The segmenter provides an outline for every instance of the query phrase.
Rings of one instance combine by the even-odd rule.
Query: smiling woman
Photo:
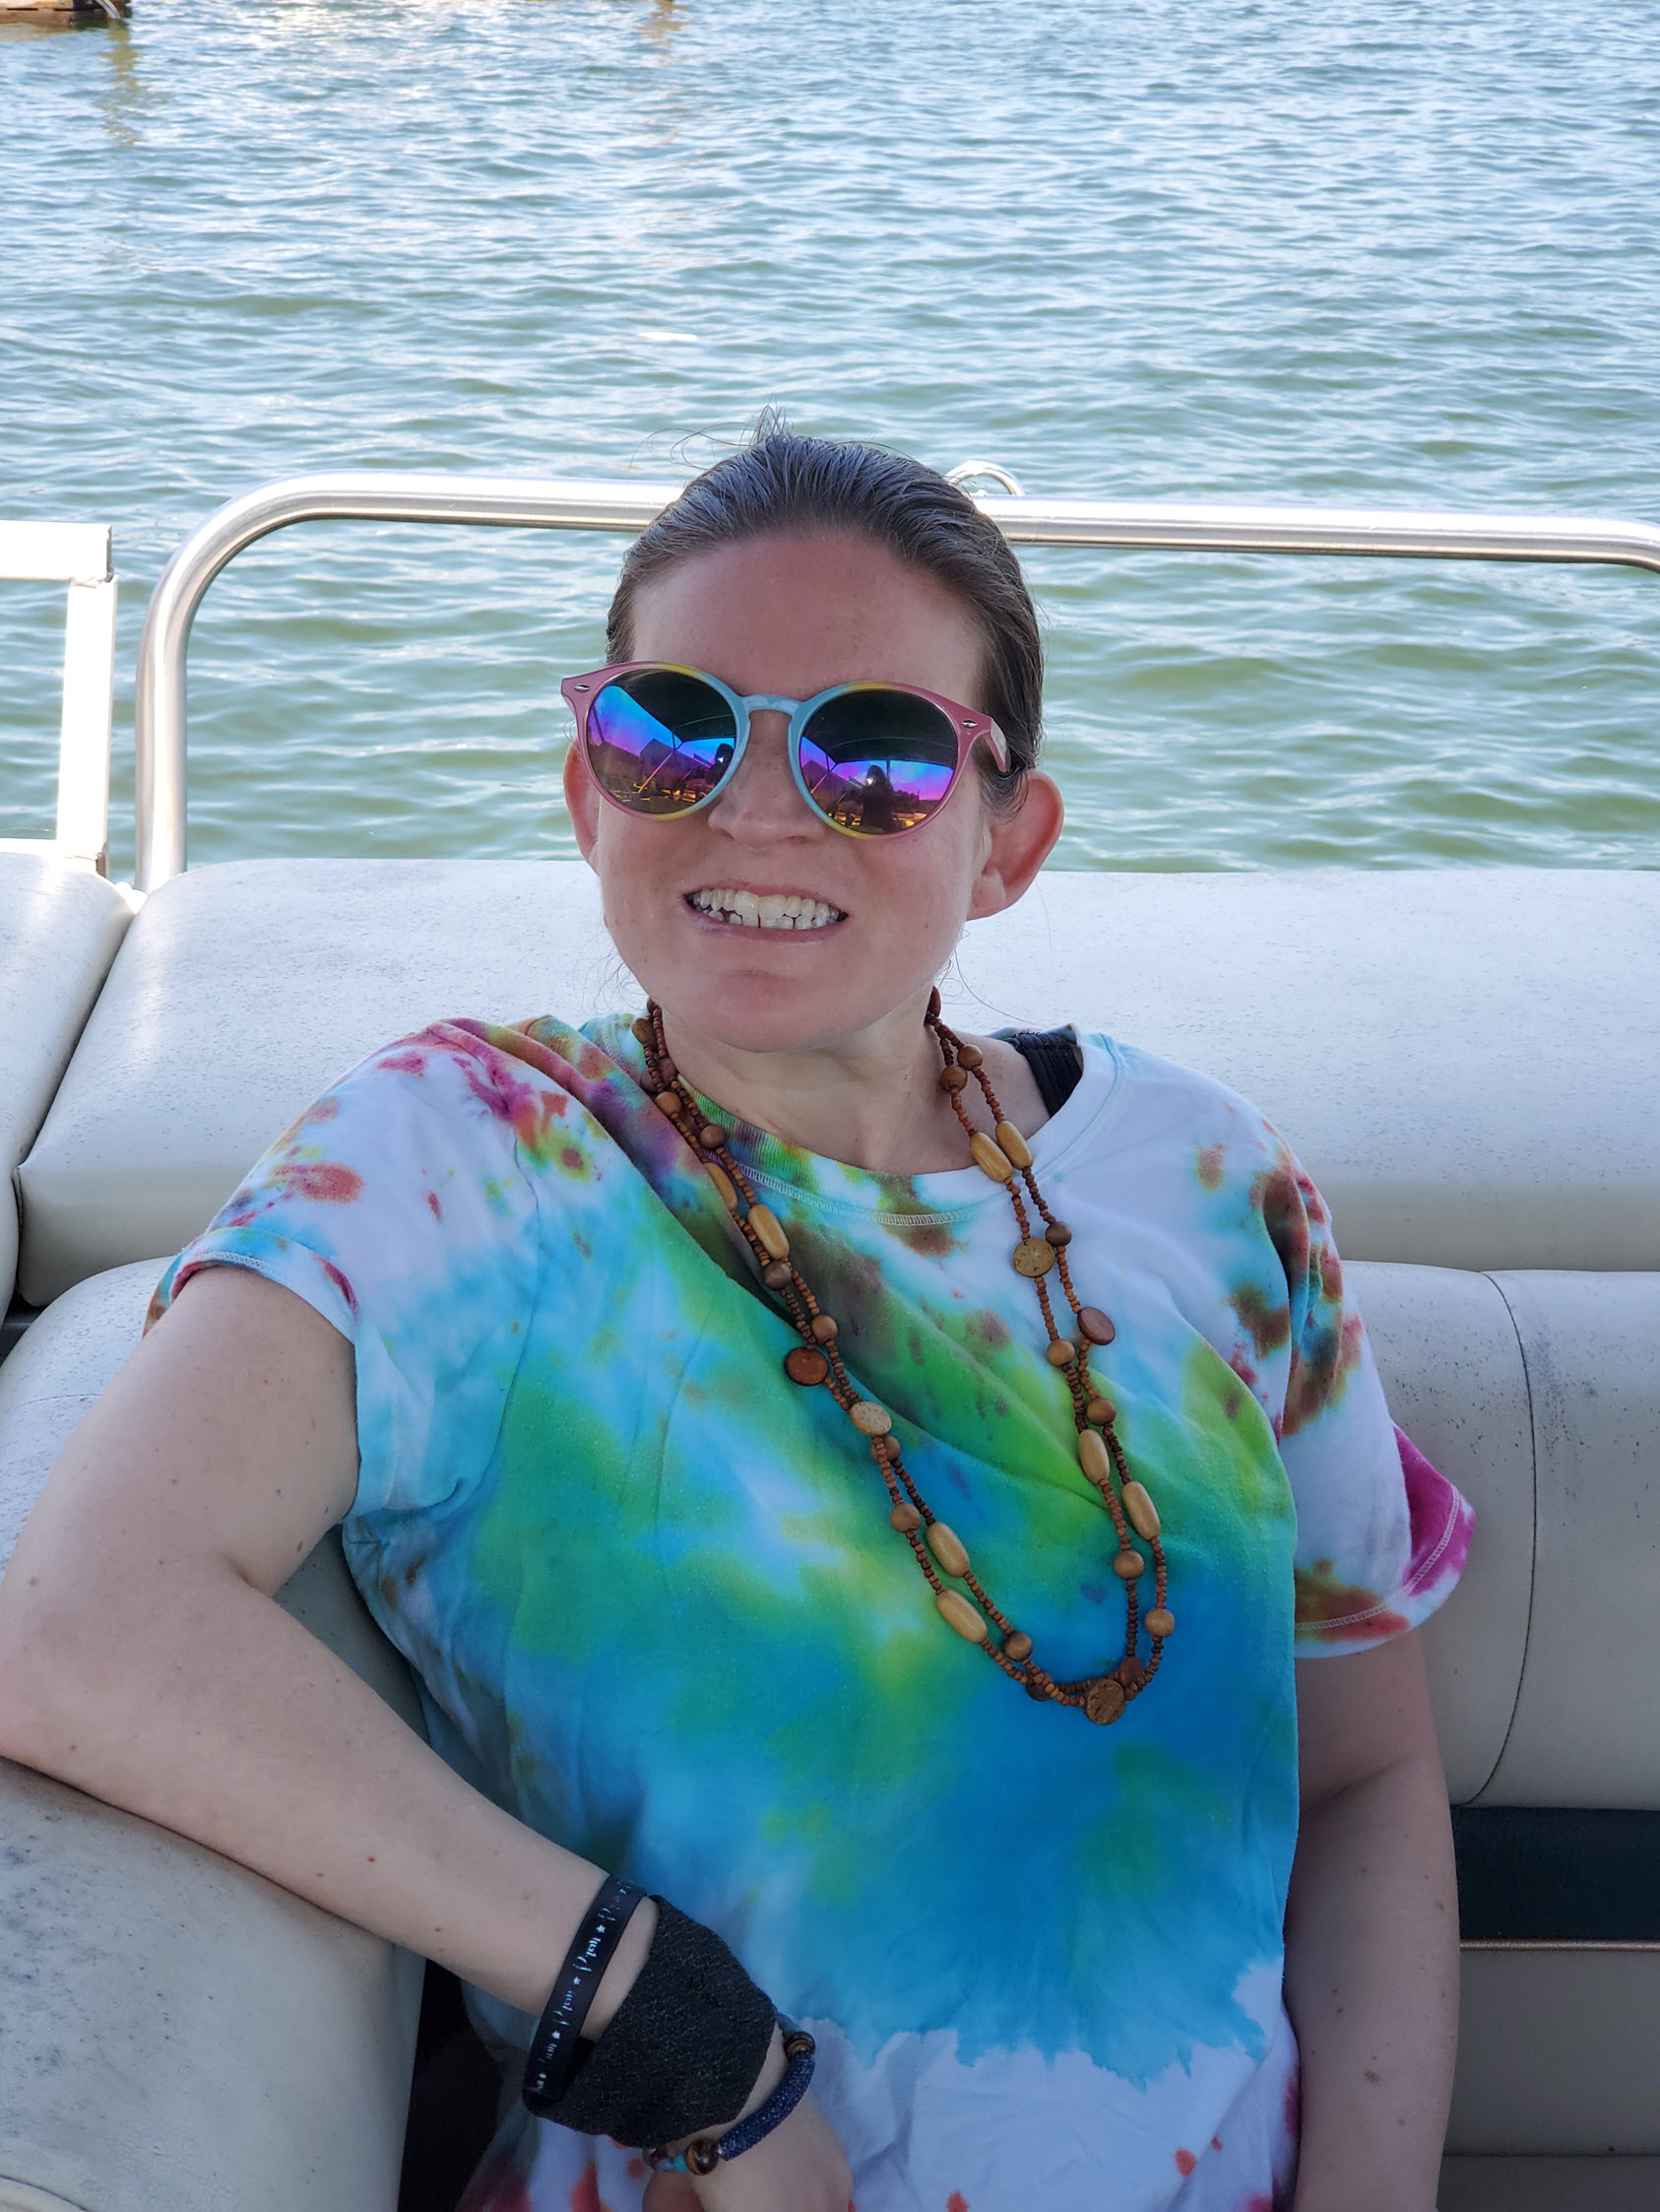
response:
[[[372,1055],[292,1126],[162,1281],[145,1347],[74,1438],[24,1534],[0,1603],[1,1749],[193,1836],[456,1971],[523,2087],[465,2201],[469,2211],[782,2212],[1114,2212],[1431,2211],[1450,2070],[1454,1917],[1446,1809],[1414,1631],[1456,1581],[1470,1526],[1464,1502],[1393,1430],[1318,1193],[1258,1114],[1208,1079],[1105,1037],[957,1034],[933,987],[967,921],[1019,899],[1059,834],[1060,794],[1036,765],[1042,658],[1017,563],[968,498],[913,462],[765,428],[641,538],[617,590],[605,668],[571,679],[570,813],[645,1008],[589,1023],[446,1021]],[[269,1600],[334,1523],[362,1593],[422,1684],[430,1750]]]

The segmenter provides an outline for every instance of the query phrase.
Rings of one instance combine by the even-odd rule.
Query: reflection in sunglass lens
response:
[[[709,684],[691,673],[662,666],[634,672],[607,683],[592,702],[587,725],[587,754],[593,772],[607,794],[636,812],[650,815],[671,815],[687,812],[709,796],[732,763],[737,739],[733,707]]]
[[[808,792],[821,811],[842,829],[875,836],[911,828],[930,817],[947,795],[958,763],[957,734],[946,714],[928,700],[879,684],[851,685],[814,710],[800,740],[800,771]]]

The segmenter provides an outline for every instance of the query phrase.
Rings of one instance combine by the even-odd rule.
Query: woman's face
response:
[[[1010,819],[990,813],[976,768],[965,770],[937,814],[920,828],[892,837],[855,837],[834,828],[800,798],[788,763],[784,713],[757,712],[746,752],[732,783],[701,813],[670,821],[631,816],[603,801],[575,745],[566,759],[566,791],[580,848],[601,878],[607,924],[626,965],[677,1025],[692,1026],[734,1051],[765,1052],[835,1048],[920,1002],[954,948],[965,921],[1000,910],[1024,891],[1059,832],[1059,798],[1047,778],[1033,778],[1026,805]],[[861,536],[756,537],[686,557],[640,591],[635,606],[632,658],[686,664],[716,676],[741,695],[770,692],[801,700],[845,681],[875,680],[914,684],[982,711],[980,630],[956,597]],[[714,893],[795,897],[807,915],[830,911],[817,927],[789,928],[723,919]]]

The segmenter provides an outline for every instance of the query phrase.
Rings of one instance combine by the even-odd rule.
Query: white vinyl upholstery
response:
[[[0,1193],[0,1312],[9,1304],[17,1268],[17,1213],[10,1186],[13,1172],[32,1144],[129,922],[131,910],[114,886],[89,870],[47,852],[0,851],[0,1173],[9,1188]]]
[[[212,1853],[0,1759],[0,2212],[394,2212],[420,1982],[419,1962],[309,1906]],[[136,1344],[147,1300],[163,1263],[156,1260],[83,1283],[34,1324],[0,1372],[0,1563],[69,1431]],[[406,1668],[369,1621],[331,1539],[283,1592],[283,1601],[417,1726],[419,1716]]]
[[[1452,1802],[1478,1800],[1495,1773],[1511,1727],[1527,1643],[1532,1587],[1535,1468],[1527,1375],[1510,1310],[1491,1278],[1467,1271],[1374,1263],[1348,1265],[1345,1274],[1363,1312],[1394,1417],[1476,1508],[1477,1531],[1459,1590],[1425,1628],[1438,1737]]]
[[[971,926],[945,991],[953,1017],[978,1027],[1075,1020],[1198,1065],[1245,1091],[1284,1129],[1329,1197],[1347,1256],[1469,1269],[1660,1269],[1660,1150],[1650,1140],[1652,1072],[1660,1058],[1660,874],[1501,870],[1388,872],[1319,870],[1217,876],[1052,872],[1012,913]],[[281,1129],[339,1072],[388,1038],[442,1014],[589,1013],[639,999],[601,932],[594,882],[580,863],[272,861],[199,869],[162,887],[135,923],[21,1176],[24,1294],[41,1303],[84,1275],[188,1240]]]

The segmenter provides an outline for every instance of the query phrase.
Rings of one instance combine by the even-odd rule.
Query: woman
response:
[[[699,480],[630,552],[610,616],[607,669],[565,684],[580,726],[565,771],[572,821],[648,1011],[570,1028],[446,1022],[372,1057],[300,1119],[162,1281],[148,1340],[73,1439],[27,1530],[0,1599],[0,1663],[12,1688],[0,1749],[199,1839],[464,1977],[487,2033],[529,2061],[530,2110],[514,2106],[468,2207],[710,2206],[712,2212],[1430,2212],[1451,2069],[1456,1953],[1447,1813],[1414,1629],[1457,1578],[1468,1510],[1392,1431],[1317,1193],[1258,1115],[1207,1080],[1107,1040],[958,1038],[931,993],[965,923],[1019,899],[1056,841],[1061,799],[1036,768],[1042,654],[1015,557],[960,492],[907,460],[772,431]],[[336,1522],[365,1597],[423,1682],[429,1750],[269,1597]]]

